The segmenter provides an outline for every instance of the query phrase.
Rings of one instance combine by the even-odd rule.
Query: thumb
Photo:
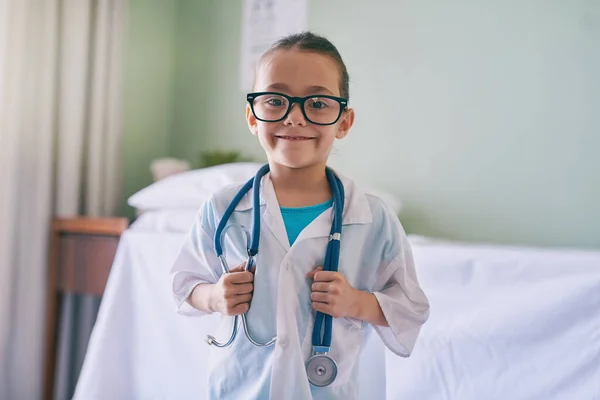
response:
[[[231,273],[238,272],[244,272],[245,270],[246,262],[245,262],[240,265],[230,270]]]
[[[318,272],[323,270],[323,267],[321,266],[317,266],[316,268],[309,272],[308,271],[307,277],[310,279],[314,279],[314,275]]]

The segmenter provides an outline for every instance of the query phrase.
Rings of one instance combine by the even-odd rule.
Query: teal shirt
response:
[[[301,231],[323,212],[332,206],[333,202],[333,199],[328,200],[330,201],[310,206],[302,207],[280,207],[281,212],[287,233],[290,246],[295,242]]]

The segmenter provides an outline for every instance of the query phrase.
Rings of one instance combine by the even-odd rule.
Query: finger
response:
[[[314,279],[314,276],[316,272],[324,270],[322,266],[319,266],[317,267],[311,271],[307,273],[307,277],[310,279]]]
[[[242,284],[227,283],[224,288],[224,292],[225,298],[231,299],[237,296],[242,295],[248,294],[253,292],[253,283],[240,283]]]
[[[242,314],[248,311],[249,307],[249,304],[247,303],[243,303],[235,306],[230,310],[229,315],[233,316]]]
[[[317,292],[313,292],[310,297],[313,302],[328,303],[329,299],[329,295],[327,293]]]
[[[253,282],[254,276],[252,272],[246,271],[242,272],[239,272],[234,274],[230,274],[227,281],[229,283],[237,284]]]
[[[337,279],[338,279],[338,272],[328,271],[319,271],[315,273],[314,277],[314,281],[317,282],[331,282]]]
[[[230,273],[239,272],[243,272],[245,270],[246,262],[245,262],[240,265],[232,269],[230,269]]]
[[[330,283],[328,282],[316,282],[311,285],[311,290],[314,292],[327,292],[329,291]]]
[[[232,292],[236,295],[242,295],[252,293],[253,289],[253,283],[243,283],[241,284],[235,284],[232,289]]]
[[[252,298],[252,295],[250,294],[245,294],[236,296],[231,300],[234,307],[235,306],[242,304],[246,304],[250,302]]]
[[[317,311],[319,311],[325,314],[330,314],[330,306],[325,303],[315,302],[312,303],[312,308]]]

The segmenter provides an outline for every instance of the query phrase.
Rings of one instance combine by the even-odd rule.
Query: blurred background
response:
[[[408,233],[464,241],[565,248],[600,249],[600,2],[596,0],[526,1],[356,0],[309,1],[306,28],[330,38],[342,55],[350,73],[350,104],[356,111],[356,123],[349,136],[336,144],[330,162],[345,174],[392,195],[400,203],[399,216]],[[127,199],[157,181],[150,167],[158,159],[177,159],[194,170],[222,160],[265,162],[264,152],[245,126],[245,92],[240,83],[243,1],[235,0],[0,0],[0,399],[38,399],[44,391],[44,351],[71,330],[72,320],[52,327],[49,315],[57,279],[49,269],[53,219],[85,217],[129,222],[139,214]],[[89,318],[75,356],[45,364],[48,378],[65,386],[56,398],[71,397],[94,318]],[[69,307],[63,295],[54,306],[82,308],[79,298]],[[68,369],[68,378],[57,377],[56,364]],[[100,296],[88,306],[97,311]],[[47,329],[56,330],[56,337],[48,336]]]
[[[599,147],[600,82],[595,71],[600,70],[599,3],[588,1],[467,2],[403,1],[347,1],[309,2],[309,28],[330,38],[338,47],[348,67],[351,81],[351,105],[357,112],[356,124],[347,140],[338,142],[331,163],[354,177],[376,184],[397,194],[403,200],[403,222],[409,231],[455,238],[555,245],[598,246],[600,211],[598,204],[600,181],[596,151]],[[245,98],[239,83],[242,4],[238,1],[212,1],[132,2],[130,8],[126,58],[123,150],[124,154],[122,211],[126,196],[151,181],[147,166],[154,157],[168,155],[197,163],[203,150],[237,150],[250,157],[263,157],[259,143],[249,134],[244,117]]]

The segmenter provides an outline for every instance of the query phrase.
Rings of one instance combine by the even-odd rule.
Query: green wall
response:
[[[175,156],[188,159],[193,162],[199,162],[200,152],[206,150],[238,150],[249,157],[262,161],[266,160],[262,149],[256,140],[250,134],[245,121],[245,95],[240,89],[239,78],[240,73],[239,69],[242,11],[242,1],[209,1],[180,0],[179,5],[179,19],[176,94],[173,130],[174,134],[172,151]]]
[[[122,159],[123,170],[121,214],[132,217],[134,210],[127,206],[126,201],[129,196],[153,181],[149,167],[152,160],[169,154],[172,139],[173,83],[175,79],[176,34],[177,2],[158,0],[131,0],[127,13],[127,32],[125,64],[125,88],[124,131]]]
[[[357,111],[356,124],[348,138],[338,143],[330,163],[348,174],[398,195],[405,205],[401,218],[408,232],[466,240],[561,246],[600,247],[600,159],[596,158],[600,144],[600,45],[600,2],[580,0],[556,2],[537,1],[451,2],[438,0],[370,1],[314,0],[310,1],[309,28],[332,39],[344,57],[351,75],[351,104]],[[169,155],[195,160],[202,149],[235,149],[262,159],[261,148],[248,131],[244,118],[245,95],[239,88],[239,65],[242,1],[194,1],[177,1],[176,47]]]

